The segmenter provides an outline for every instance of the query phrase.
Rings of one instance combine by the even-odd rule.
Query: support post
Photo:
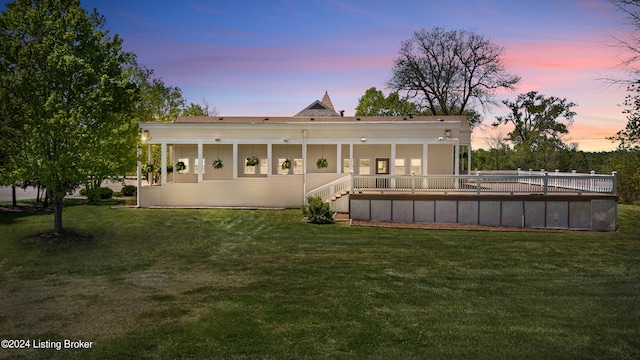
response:
[[[137,150],[137,183],[136,198],[137,204],[136,202],[136,207],[141,207],[141,178],[142,174],[141,167],[141,149],[138,145]]]
[[[203,143],[199,142],[197,145],[198,159],[197,158],[198,170],[198,178],[197,182],[199,183],[203,181],[204,164],[203,153]]]
[[[161,167],[160,171],[161,175],[161,185],[163,185],[164,186],[167,182],[167,144],[163,142],[161,145]]]

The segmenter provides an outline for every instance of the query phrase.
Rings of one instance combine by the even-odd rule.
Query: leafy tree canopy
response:
[[[359,98],[359,102],[356,108],[356,116],[391,116],[416,115],[420,113],[416,104],[400,98],[397,92],[390,93],[388,97],[385,97],[382,91],[378,90],[374,87],[370,87],[365,93],[363,97]]]
[[[572,109],[576,104],[567,100],[555,97],[546,97],[536,91],[531,91],[525,94],[520,94],[514,102],[507,100],[502,101],[511,111],[508,115],[496,117],[492,125],[496,127],[503,124],[512,124],[515,128],[507,135],[514,145],[525,145],[534,151],[540,148],[545,144],[551,144],[556,148],[564,148],[565,146],[561,139],[562,135],[567,134],[569,126],[573,123],[573,119],[576,114]]]
[[[11,159],[4,171],[8,171],[23,179],[36,179],[48,189],[54,208],[54,233],[62,233],[62,199],[90,178],[105,178],[135,163],[135,147],[138,127],[132,120],[131,112],[137,96],[136,87],[122,69],[131,57],[122,51],[122,40],[116,35],[112,36],[104,29],[105,19],[95,11],[89,13],[81,7],[78,0],[17,0],[7,4],[0,17],[0,97],[3,101],[2,123],[10,128],[1,135],[11,134],[11,149],[3,148],[6,157]]]
[[[507,100],[502,101],[511,111],[508,115],[496,117],[496,120],[491,124],[495,127],[508,124],[513,125],[513,130],[507,134],[509,140],[513,143],[516,154],[516,167],[539,169],[557,168],[559,161],[559,150],[568,149],[567,145],[563,142],[562,137],[569,132],[569,126],[573,123],[573,119],[576,114],[572,109],[576,104],[565,99],[551,96],[547,97],[535,91],[531,91],[525,94],[520,94],[514,102]]]

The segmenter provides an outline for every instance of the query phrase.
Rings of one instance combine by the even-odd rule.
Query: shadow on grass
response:
[[[32,235],[24,240],[23,243],[27,243],[51,245],[67,247],[74,244],[88,244],[93,242],[94,238],[93,234],[66,229],[60,233],[52,231],[45,232]]]
[[[33,200],[23,200],[18,202],[16,208],[9,203],[0,203],[0,225],[9,225],[13,223],[18,219],[36,215],[45,215],[53,213],[53,208],[50,204],[46,205],[44,203]],[[88,201],[87,199],[69,198],[65,198],[63,202],[63,208],[66,208],[81,205],[112,206],[125,205],[131,202],[127,199],[113,199],[94,201]]]

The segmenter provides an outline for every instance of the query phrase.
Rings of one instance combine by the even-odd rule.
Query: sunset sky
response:
[[[579,149],[587,151],[612,150],[616,145],[605,139],[624,127],[627,122],[621,106],[627,91],[623,88],[609,85],[600,79],[625,75],[617,66],[621,52],[615,45],[614,36],[624,36],[630,29],[623,24],[623,15],[605,0],[539,0],[534,2],[507,0],[390,1],[304,0],[255,1],[155,0],[88,0],[81,3],[88,9],[95,8],[106,17],[108,30],[123,37],[125,50],[135,52],[140,62],[153,70],[168,85],[180,87],[187,101],[198,103],[204,98],[224,116],[250,115],[292,116],[328,91],[337,110],[345,110],[345,115],[353,115],[359,98],[372,86],[389,93],[385,86],[402,40],[410,39],[414,30],[436,27],[471,30],[487,37],[505,49],[505,62],[509,71],[523,77],[516,94],[500,94],[499,98],[514,100],[517,94],[535,90],[545,95],[565,98],[578,104],[574,110],[578,113],[566,141],[579,143]],[[490,124],[495,116],[508,113],[506,107],[496,107],[484,114],[484,124]],[[474,132],[474,147],[484,147],[484,130]]]

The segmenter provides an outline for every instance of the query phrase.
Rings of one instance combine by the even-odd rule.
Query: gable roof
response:
[[[319,117],[317,118],[326,117],[340,117],[340,115],[334,111],[332,103],[329,98],[329,104],[332,106],[330,107],[322,101],[317,100],[295,115],[293,117],[307,117],[312,118]]]

